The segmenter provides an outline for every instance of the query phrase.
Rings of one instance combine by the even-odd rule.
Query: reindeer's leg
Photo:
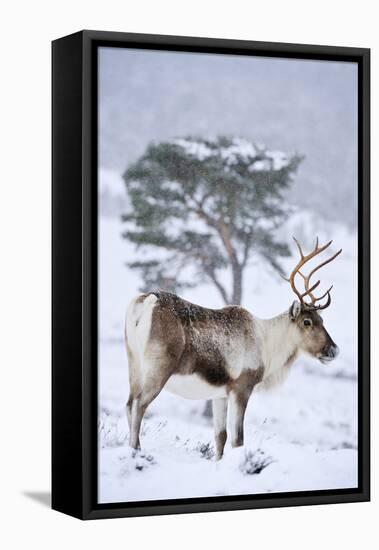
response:
[[[216,452],[216,459],[218,460],[222,458],[225,444],[227,437],[226,425],[227,413],[227,408],[228,402],[227,398],[219,398],[212,401],[213,416],[214,428],[215,432]]]
[[[140,448],[139,433],[140,433],[141,423],[145,412],[148,406],[158,395],[167,381],[167,378],[163,379],[160,379],[159,382],[152,385],[148,384],[144,386],[139,395],[133,398],[131,418],[131,428],[130,443],[131,447],[138,449]]]
[[[244,393],[236,391],[232,391],[229,396],[229,408],[230,414],[229,418],[230,422],[231,439],[231,443],[232,447],[236,447],[243,446],[244,442],[244,418],[249,396]]]
[[[229,394],[229,405],[230,415],[229,415],[231,435],[231,443],[232,447],[242,446],[244,443],[244,417],[248,401],[254,388],[262,379],[264,371],[263,366],[255,369],[248,369],[242,372],[238,379],[235,382]]]
[[[148,405],[144,406],[140,396],[138,396],[133,399],[131,407],[131,415],[130,437],[129,442],[131,447],[135,449],[140,449],[140,441],[139,436],[142,419],[147,406]]]
[[[141,389],[141,381],[140,379],[141,375],[139,371],[139,367],[138,363],[133,354],[129,346],[126,345],[128,359],[129,381],[129,395],[128,400],[126,406],[126,412],[129,428],[129,432],[131,432],[131,427],[132,407],[134,398],[140,393]]]
[[[150,361],[144,365],[144,381],[141,390],[138,395],[134,396],[132,404],[131,419],[130,446],[136,449],[140,448],[139,437],[141,423],[145,412],[149,404],[156,398],[163,388],[175,367],[176,363],[173,364],[170,362],[156,360]]]
[[[129,395],[128,400],[126,404],[126,412],[129,429],[129,433],[131,429],[131,414],[133,399],[132,393],[130,391]]]

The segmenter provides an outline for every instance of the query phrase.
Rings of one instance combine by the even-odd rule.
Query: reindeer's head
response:
[[[318,237],[316,240],[316,245],[312,252],[305,256],[298,241],[294,238],[300,254],[300,259],[287,280],[291,285],[292,289],[298,298],[291,306],[289,311],[289,315],[294,327],[295,338],[299,349],[309,354],[318,359],[324,364],[334,359],[338,354],[338,348],[324,327],[322,318],[318,312],[328,307],[331,302],[331,297],[330,293],[332,286],[320,297],[315,297],[313,291],[320,285],[320,280],[311,285],[310,280],[313,274],[321,268],[336,258],[342,251],[342,249],[326,260],[317,266],[306,276],[300,271],[306,263],[329,247],[332,241],[323,246],[318,246]],[[295,284],[295,279],[296,275],[300,275],[304,283],[304,292],[299,292]],[[317,303],[326,298],[325,304]],[[310,301],[305,301],[307,297]]]

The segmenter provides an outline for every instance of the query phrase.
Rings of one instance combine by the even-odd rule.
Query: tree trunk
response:
[[[212,402],[211,400],[207,400],[202,414],[205,418],[210,419],[212,419],[213,415],[212,410]]]
[[[241,266],[238,264],[232,266],[233,276],[233,283],[232,304],[235,305],[239,305],[241,304],[242,296],[242,270]]]

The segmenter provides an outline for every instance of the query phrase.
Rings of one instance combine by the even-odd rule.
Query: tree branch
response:
[[[244,244],[243,251],[243,257],[241,265],[242,268],[246,267],[247,261],[248,261],[249,253],[251,246],[251,234],[247,234],[246,237]]]
[[[231,300],[229,300],[225,289],[221,283],[218,280],[216,276],[214,271],[208,269],[207,268],[206,273],[212,281],[218,290],[221,296],[225,303],[225,304],[229,304]]]

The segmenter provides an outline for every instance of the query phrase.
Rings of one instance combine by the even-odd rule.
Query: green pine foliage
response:
[[[291,214],[284,196],[302,159],[297,155],[287,157],[281,153],[273,152],[240,138],[219,137],[213,140],[189,137],[150,145],[142,156],[125,171],[124,178],[131,206],[122,218],[125,225],[124,237],[134,243],[143,258],[128,265],[140,272],[144,283],[143,291],[158,288],[177,292],[184,288],[193,287],[204,281],[214,284],[225,303],[241,304],[244,269],[253,255],[260,256],[276,271],[281,272],[280,258],[289,255],[287,245],[277,239],[278,229]],[[225,269],[231,269],[231,289],[220,281],[220,272]]]

